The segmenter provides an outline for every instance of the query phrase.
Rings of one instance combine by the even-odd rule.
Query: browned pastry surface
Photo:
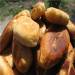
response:
[[[32,63],[32,53],[30,49],[30,48],[23,46],[21,44],[14,40],[13,45],[13,51],[12,56],[13,54],[13,60],[18,71],[21,71],[19,72],[23,73],[27,72]]]
[[[46,69],[50,68],[51,67],[57,63],[63,56],[63,54],[67,52],[67,50],[69,43],[70,40],[69,35],[67,30],[66,29],[58,32],[47,32],[43,37],[41,40],[40,45],[40,49],[39,49],[37,54],[38,60],[38,64],[42,67]]]

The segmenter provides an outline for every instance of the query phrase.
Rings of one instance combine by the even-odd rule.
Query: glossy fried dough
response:
[[[45,16],[47,20],[51,23],[61,25],[67,25],[69,20],[69,15],[65,12],[59,9],[52,7],[49,8],[48,7],[45,13]]]
[[[19,43],[16,41],[14,41],[13,44],[13,51],[12,56],[13,54],[13,60],[18,71],[22,73],[23,73],[27,72],[32,63],[32,58],[33,60],[32,56],[32,53],[30,49],[30,48],[23,46]]]
[[[67,52],[67,50],[69,43],[70,40],[68,32],[65,28],[64,30],[57,32],[47,32],[43,37],[41,40],[40,44],[40,48],[37,53],[37,55],[38,59],[37,57],[38,65],[45,69],[48,69],[52,67],[59,61],[60,61],[60,60],[63,56],[63,54]]]
[[[31,47],[35,47],[37,44],[39,39],[40,33],[40,29],[39,24],[34,21],[30,18],[25,16],[22,16],[18,18],[14,23],[13,28],[14,38],[18,41],[25,46]]]
[[[2,33],[1,37],[0,38],[0,51],[4,50],[8,45],[11,40],[12,42],[13,36],[13,22],[18,19],[18,18],[22,16],[26,16],[31,17],[31,15],[29,11],[28,10],[24,10],[20,12],[16,15],[10,20]]]
[[[12,22],[11,20],[7,25],[2,33],[2,34],[0,38],[0,51],[4,50],[12,40],[13,36],[13,35]]]
[[[2,56],[0,56],[0,75],[14,75],[14,73],[12,69]]]
[[[3,56],[4,58],[10,66],[12,69],[13,65],[13,59],[12,54],[7,55]]]
[[[43,2],[39,2],[34,5],[32,10],[31,11],[31,18],[34,20],[36,20],[45,14],[45,9],[46,11],[45,4]]]
[[[42,0],[37,0],[39,1],[35,4],[33,6],[31,10],[27,10],[27,9],[21,11],[17,14],[10,20],[2,33],[2,35],[0,35],[0,71],[0,75],[75,75],[75,52],[73,46],[74,46],[75,36],[75,25],[70,19],[70,18],[69,14],[62,10],[58,8],[52,7],[50,7],[46,9],[45,3],[41,1],[44,1]]]

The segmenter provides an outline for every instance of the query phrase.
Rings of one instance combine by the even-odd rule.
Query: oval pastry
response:
[[[58,32],[48,32],[44,35],[42,39],[41,38],[40,48],[37,53],[37,57],[38,65],[40,65],[42,68],[47,69],[54,66],[63,56],[63,54],[67,52],[67,48],[70,40],[69,35],[67,30],[66,29]]]
[[[52,7],[51,7],[47,9],[45,13],[45,16],[47,20],[51,23],[61,25],[67,25],[69,21],[69,15],[65,12],[59,9]]]
[[[28,10],[24,10],[22,11],[17,14],[10,20],[2,33],[1,37],[0,38],[0,51],[4,50],[4,49],[8,47],[6,46],[8,46],[11,41],[12,43],[13,35],[13,22],[15,21],[22,16],[26,17],[24,16],[31,17],[30,12]]]
[[[20,17],[16,20],[15,21],[13,26],[13,30],[14,38],[18,41],[23,45],[29,47],[35,47],[37,44],[39,39],[40,33],[40,29],[39,24],[34,21],[30,18],[25,16],[22,16]]]

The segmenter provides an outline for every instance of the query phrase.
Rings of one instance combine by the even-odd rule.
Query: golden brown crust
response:
[[[42,67],[46,69],[50,68],[51,67],[57,63],[59,60],[60,62],[60,60],[63,56],[64,53],[68,51],[66,50],[68,46],[70,40],[69,35],[67,30],[65,28],[65,30],[58,32],[47,32],[43,37],[41,40],[40,46],[40,50],[38,54],[40,54],[36,57],[38,57],[38,64]]]
[[[33,7],[33,8],[31,12],[31,18],[34,20],[36,20],[45,14],[45,9],[46,11],[45,4],[43,2],[40,2],[36,3]]]
[[[4,30],[0,38],[0,51],[5,50],[1,53],[0,60],[0,75],[23,75],[21,74],[28,75],[48,75],[48,73],[52,75],[75,75],[75,52],[73,48],[71,43],[73,43],[74,42],[70,42],[70,38],[71,37],[73,41],[75,38],[75,26],[73,22],[70,19],[68,14],[60,9],[59,9],[52,7],[51,7],[46,10],[46,8],[44,2],[37,2],[33,7],[30,14],[29,10],[24,10],[20,12],[11,19]],[[12,54],[7,54],[10,53],[11,51],[4,49],[9,49],[11,48],[7,48],[12,41],[13,43],[12,48]],[[70,35],[69,37],[69,33],[71,34]],[[34,50],[33,52],[31,51]],[[68,34],[68,30],[69,32]]]
[[[6,48],[10,41],[12,41],[13,37],[13,22],[22,16],[26,16],[31,17],[30,12],[28,10],[24,10],[20,12],[12,18],[13,19],[9,21],[9,22],[2,33],[1,37],[0,38],[0,51],[4,50]]]
[[[27,72],[32,63],[32,53],[30,49],[30,48],[23,46],[21,44],[14,40],[13,45],[13,59],[16,67],[19,72],[23,73]]]
[[[0,38],[0,45],[1,49],[0,47],[1,50],[0,51],[4,50],[6,48],[10,41],[12,41],[13,35],[12,22],[11,20],[7,25],[2,33],[1,37]]]
[[[0,58],[0,75],[14,75],[14,73],[12,69],[6,61],[1,55]]]
[[[4,58],[10,66],[12,69],[13,65],[13,59],[12,54],[8,54],[8,55],[3,56]]]
[[[69,15],[63,11],[59,9],[52,7],[51,7],[47,9],[45,13],[45,16],[46,18],[50,23],[62,25],[67,25],[69,20]]]
[[[34,21],[30,18],[25,16],[22,16],[18,18],[14,23],[13,28],[14,38],[18,41],[25,46],[31,47],[35,47],[37,44],[39,39],[40,33],[40,29],[39,24]]]

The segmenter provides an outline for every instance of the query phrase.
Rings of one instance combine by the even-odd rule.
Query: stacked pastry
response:
[[[20,12],[15,16],[11,19],[11,20],[7,25],[2,34],[0,40],[0,53],[1,51],[0,60],[0,75],[34,75],[32,74],[39,75],[75,75],[75,71],[74,64],[75,53],[74,48],[73,48],[71,39],[75,40],[75,26],[73,22],[70,19],[69,15],[65,12],[59,9],[52,7],[50,7],[46,9],[45,4],[42,2],[37,2],[33,7],[31,11],[27,10],[24,10]],[[10,46],[10,49],[6,49],[9,48]],[[64,59],[63,61],[61,60]]]

